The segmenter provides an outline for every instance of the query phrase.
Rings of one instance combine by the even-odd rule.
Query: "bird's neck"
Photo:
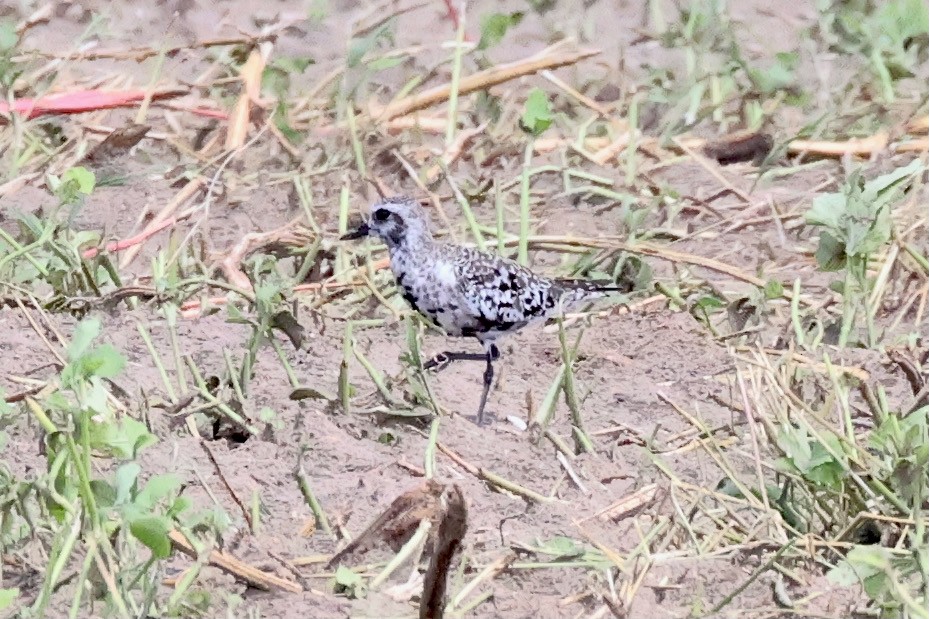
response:
[[[407,254],[412,258],[419,258],[428,259],[428,256],[434,251],[436,244],[432,236],[428,231],[409,230],[401,236],[396,238],[390,238],[384,239],[387,245],[391,256]]]
[[[392,268],[395,274],[402,274],[412,270],[419,270],[435,261],[436,252],[438,245],[429,235],[417,238],[406,236],[395,243],[388,242],[388,247]]]

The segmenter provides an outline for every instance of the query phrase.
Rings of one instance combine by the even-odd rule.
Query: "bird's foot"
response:
[[[484,410],[481,415],[466,416],[467,419],[479,427],[488,427],[494,424],[497,419],[496,416],[493,412]]]
[[[448,367],[452,360],[447,353],[440,353],[435,356],[424,364],[423,367],[426,370],[433,370],[437,372],[441,371]]]
[[[423,367],[426,370],[434,370],[437,372],[443,370],[453,361],[486,361],[486,355],[482,353],[454,352],[450,351],[446,351],[438,354],[424,364]]]

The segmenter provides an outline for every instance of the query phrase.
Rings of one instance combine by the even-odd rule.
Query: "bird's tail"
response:
[[[629,291],[627,287],[617,286],[614,282],[607,280],[589,280],[559,279],[554,282],[563,291],[560,299],[563,305],[568,306],[574,304],[599,299],[614,294],[624,293]]]

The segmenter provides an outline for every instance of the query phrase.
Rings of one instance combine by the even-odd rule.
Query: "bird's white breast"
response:
[[[442,285],[452,288],[456,287],[457,282],[454,268],[452,264],[444,260],[436,261],[435,268],[435,275],[438,282]]]

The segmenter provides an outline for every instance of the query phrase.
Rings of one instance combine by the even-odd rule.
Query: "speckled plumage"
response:
[[[553,316],[577,303],[598,298],[618,290],[611,282],[552,279],[539,275],[511,260],[471,248],[434,241],[426,214],[415,200],[405,197],[392,197],[373,204],[368,222],[344,238],[357,238],[369,234],[380,237],[388,245],[391,268],[405,300],[417,311],[437,324],[450,336],[476,337],[484,346],[486,353],[485,391],[479,413],[480,419],[493,371],[490,363],[500,355],[494,342],[503,335],[516,331],[530,324]],[[464,353],[444,353],[446,360],[482,358]]]

